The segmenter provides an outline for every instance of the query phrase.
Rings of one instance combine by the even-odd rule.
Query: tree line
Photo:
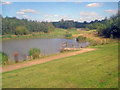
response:
[[[83,21],[85,22],[79,22],[72,20],[68,20],[60,19],[62,20],[57,22],[53,22],[51,23],[55,26],[53,27],[60,28],[68,29],[71,28],[85,28],[89,25],[97,22],[102,22],[98,20],[97,20],[89,22]]]
[[[2,33],[3,35],[8,34],[23,35],[24,35],[34,32],[42,32],[47,33],[54,32],[54,29],[57,28],[62,28],[66,29],[75,28],[86,28],[86,26],[92,23],[94,23],[97,21],[91,21],[90,23],[86,22],[86,21],[82,23],[83,22],[79,22],[71,20],[65,20],[61,19],[63,20],[56,22],[40,22],[32,20],[24,19],[19,19],[15,17],[5,17],[4,19],[1,15],[0,18],[2,18],[1,21],[2,19]]]
[[[23,35],[28,34],[34,32],[41,32],[48,33],[53,32],[55,28],[54,27],[52,23],[50,22],[41,22],[35,21],[24,19],[18,19],[15,17],[8,17],[2,18],[4,17],[0,16],[2,19],[2,33],[3,35],[8,34],[10,34]]]
[[[61,21],[55,22],[40,22],[32,20],[23,19],[19,19],[15,17],[7,17],[3,18],[1,15],[0,18],[2,18],[2,33],[3,35],[8,34],[24,35],[34,32],[42,32],[47,33],[54,32],[55,28],[62,28],[66,29],[77,28],[87,28],[91,30],[92,29],[97,29],[99,35],[104,36],[108,38],[119,38],[120,36],[120,30],[119,32],[120,26],[119,24],[120,20],[120,15],[118,14],[112,16],[108,19],[106,18],[100,21],[101,20],[97,20],[89,22],[83,21],[85,22],[79,22],[71,20],[65,20],[61,19]]]
[[[120,15],[118,14],[111,16],[108,20],[106,17],[103,21],[94,23],[87,26],[87,28],[92,29],[96,29],[97,30],[99,35],[101,36],[105,36],[107,38],[120,38]]]

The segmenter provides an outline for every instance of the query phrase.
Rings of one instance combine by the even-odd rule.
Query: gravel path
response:
[[[54,56],[47,57],[39,59],[26,62],[19,63],[11,65],[7,65],[2,67],[2,72],[5,72],[14,70],[27,67],[30,66],[38,64],[43,63],[54,60],[62,58],[71,56],[79,54],[90,51],[97,50],[93,48],[83,48],[85,49],[81,49],[80,51],[71,52],[63,54],[59,54]]]

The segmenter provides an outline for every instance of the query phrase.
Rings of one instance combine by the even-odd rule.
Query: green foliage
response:
[[[18,26],[17,28],[16,26],[15,33],[17,35],[24,35],[29,34],[29,30],[24,26]]]
[[[93,40],[94,41],[89,42],[90,44],[90,46],[95,46],[99,44],[97,42]]]
[[[0,52],[0,63],[5,64],[9,63],[8,62],[8,55],[6,53],[2,52]]]
[[[8,35],[8,38],[12,38],[12,36],[10,35]]]
[[[75,39],[79,42],[86,42],[87,38],[86,40],[86,37],[82,36],[79,36]]]
[[[33,57],[33,59],[38,58],[39,58],[39,56],[41,52],[38,48],[31,48],[29,51],[29,55]]]
[[[109,19],[105,19],[101,21],[103,22],[98,22],[91,24],[87,26],[89,29],[97,29],[98,30],[98,34],[101,36],[103,36],[109,38],[119,38],[120,36],[120,26],[119,28],[120,24],[119,26],[120,14],[118,17],[118,14],[114,16],[109,17],[111,18]]]
[[[61,21],[57,22],[52,22],[55,27],[58,28],[70,29],[73,28],[85,28],[86,26],[87,25],[91,23],[83,22],[83,23],[71,20],[64,20],[62,19]]]
[[[44,32],[47,33],[53,32],[55,29],[53,25],[51,24],[53,23],[46,23],[44,27]]]
[[[69,37],[67,38],[72,37],[72,34],[69,34],[69,33],[65,35],[65,37]]]
[[[29,20],[29,21],[26,19],[18,19],[15,17],[10,18],[12,17],[4,17],[6,18],[1,17],[2,19],[2,33],[3,35],[8,34],[24,35],[25,35],[29,33],[36,32],[42,32],[49,33],[54,31],[54,27],[52,23],[45,22],[41,22]]]
[[[57,22],[52,22],[55,27],[58,28],[70,29],[71,28],[86,28],[88,26],[88,28],[90,28],[91,25],[92,24],[98,22],[102,22],[97,20],[89,22],[83,21],[85,22],[79,22],[71,20],[64,20],[62,19],[61,21]],[[87,25],[90,25],[90,26],[89,26]]]

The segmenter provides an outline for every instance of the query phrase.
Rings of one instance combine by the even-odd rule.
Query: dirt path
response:
[[[86,52],[96,50],[92,48],[85,48],[79,51],[66,53],[64,54],[59,54],[55,56],[52,56],[43,58],[36,60],[34,60],[26,62],[19,63],[11,65],[3,66],[2,68],[2,72],[5,72],[14,70],[26,67],[33,65],[34,65],[47,62],[50,61],[62,58],[71,56],[75,55]]]

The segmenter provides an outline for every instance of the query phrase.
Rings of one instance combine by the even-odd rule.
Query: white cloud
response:
[[[16,17],[16,18],[23,19],[23,18],[26,19],[32,19],[32,18],[26,15],[19,15],[17,16]]]
[[[84,19],[85,18],[80,18],[79,21],[83,21]]]
[[[43,21],[51,22],[55,21],[49,18],[46,19],[43,19]]]
[[[102,3],[93,3],[86,5],[86,7],[100,7],[104,4]]]
[[[30,9],[26,9],[24,10],[20,10],[20,11],[28,13],[33,13],[37,11],[35,10]]]
[[[93,16],[97,16],[99,15],[95,12],[80,12],[80,15],[83,16],[87,17],[90,16],[95,17]]]
[[[52,15],[55,17],[59,17],[59,15],[55,14],[56,15]]]
[[[16,16],[16,18],[21,18],[18,16]]]
[[[30,18],[26,15],[21,15],[25,18],[28,19]]]
[[[117,10],[113,10],[109,9],[110,10],[105,10],[105,12],[113,14],[116,14],[117,12]]]
[[[31,9],[23,9],[25,10],[20,10],[20,12],[29,13],[41,14],[39,11]]]
[[[102,17],[83,17],[79,19],[75,20],[77,21],[82,22],[86,21],[89,22],[96,20],[103,20],[105,18],[101,16]]]
[[[59,18],[61,19],[67,20],[71,17],[69,15],[64,15]]]
[[[8,5],[13,3],[12,2],[6,1],[2,1],[2,5],[6,5],[4,4]]]
[[[43,16],[50,18],[53,17],[58,17],[60,16],[56,14],[54,15],[47,14]]]
[[[16,14],[26,14],[23,12],[16,12]]]
[[[100,20],[104,19],[104,17],[99,15],[98,13],[94,12],[80,12],[81,20],[82,21],[88,21],[88,22],[98,19],[96,20]],[[79,19],[79,21],[80,21],[80,20]]]
[[[43,15],[46,17],[53,17],[51,15],[47,14],[48,15]]]

